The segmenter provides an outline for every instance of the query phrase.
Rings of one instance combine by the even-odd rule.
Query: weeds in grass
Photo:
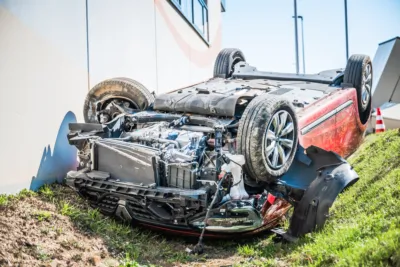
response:
[[[0,194],[0,207],[5,206],[8,204],[8,199],[7,195],[3,194]]]
[[[50,219],[52,215],[49,211],[38,211],[33,214],[39,222],[46,221],[50,221]]]
[[[118,266],[121,267],[156,267],[156,265],[151,264],[147,265],[143,265],[139,264],[140,263],[134,260],[131,260],[131,258],[129,254],[126,254],[126,256],[124,260],[122,260],[122,263]]]
[[[18,194],[8,194],[10,195],[4,194],[0,194],[0,207],[4,207],[9,205],[15,201],[24,199],[24,198],[36,196],[36,193],[32,191],[26,189],[22,189]]]
[[[22,199],[30,197],[33,197],[37,195],[37,193],[33,191],[26,189],[24,189],[20,191],[17,195],[17,199]]]
[[[256,256],[258,255],[258,251],[255,246],[250,245],[246,244],[246,245],[239,246],[237,250],[239,254],[240,255],[246,257],[251,257]]]
[[[40,188],[39,191],[40,195],[51,201],[54,199],[54,192],[52,191],[50,186],[46,184]]]
[[[58,228],[55,227],[50,228],[55,232],[57,236],[60,236],[63,232],[63,228],[61,227],[56,227]]]
[[[79,214],[79,210],[67,202],[61,200],[59,203],[59,210],[62,215],[67,216],[69,217],[74,218]]]
[[[50,255],[39,246],[37,246],[36,248],[35,255],[36,253],[36,258],[42,261],[46,261],[50,259]]]
[[[141,267],[137,261],[133,260],[131,260],[131,258],[128,252],[125,256],[125,259],[123,260],[121,265],[119,266],[122,267]]]

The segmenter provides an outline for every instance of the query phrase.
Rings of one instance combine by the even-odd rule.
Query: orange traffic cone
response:
[[[377,133],[384,132],[385,130],[385,126],[383,120],[383,119],[380,108],[377,108],[376,120],[376,124],[375,131]]]

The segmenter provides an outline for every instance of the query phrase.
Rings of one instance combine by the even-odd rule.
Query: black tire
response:
[[[221,50],[218,55],[215,62],[214,69],[214,77],[227,78],[231,77],[234,70],[234,68],[235,64],[241,61],[245,61],[245,59],[244,55],[241,50],[234,48],[226,48],[222,50]]]
[[[245,110],[239,124],[237,139],[237,152],[244,155],[245,159],[244,169],[249,178],[254,181],[271,182],[275,181],[287,171],[293,162],[298,143],[298,125],[297,118],[294,111],[294,108],[290,102],[282,97],[269,95],[261,95],[252,100],[249,105]],[[287,152],[286,161],[282,163],[279,168],[273,168],[268,160],[270,158],[264,154],[264,145],[268,144],[266,141],[266,133],[270,126],[272,118],[282,112],[290,115],[292,122],[293,129],[290,136],[293,141],[291,150]],[[277,143],[281,146],[281,141],[277,139]]]
[[[361,120],[364,124],[368,118],[371,109],[372,83],[372,76],[373,74],[372,69],[372,65],[370,57],[365,55],[360,55],[356,54],[351,56],[348,61],[346,67],[344,74],[343,81],[345,83],[353,85],[357,92],[357,98],[359,114]],[[363,87],[368,89],[367,91],[368,97],[367,101],[363,96]],[[365,79],[368,74],[370,74],[370,79],[367,84]],[[368,86],[364,87],[364,85],[365,84]]]
[[[117,98],[127,99],[131,101],[134,106],[138,109],[143,110],[150,106],[154,101],[154,96],[140,83],[134,80],[127,78],[120,77],[103,81],[94,86],[88,93],[85,100],[83,110],[84,119],[86,123],[99,123],[98,119],[96,116],[96,103],[103,100],[113,98]]]

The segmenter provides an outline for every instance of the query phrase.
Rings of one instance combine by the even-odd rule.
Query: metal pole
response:
[[[345,19],[345,32],[346,48],[346,63],[349,57],[349,53],[348,40],[348,26],[347,9],[347,0],[344,0]]]
[[[298,48],[298,36],[297,19],[297,0],[294,0],[294,16],[295,26],[294,24],[295,30],[295,46],[296,64],[296,74],[299,74],[299,65]]]
[[[305,74],[305,55],[304,40],[304,33],[303,20],[303,16],[297,16],[301,19],[301,23],[302,39],[302,52],[303,68],[303,74]]]

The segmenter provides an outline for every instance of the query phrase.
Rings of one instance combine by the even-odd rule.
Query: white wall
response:
[[[209,31],[210,41],[208,45],[183,18],[168,0],[116,0],[112,2],[108,0],[88,0],[89,26],[90,87],[106,79],[117,77],[126,77],[134,79],[145,85],[151,91],[161,93],[202,81],[211,77],[216,56],[221,49],[221,8],[219,0],[209,1]]]
[[[65,137],[67,130],[64,124],[59,134],[59,129],[66,115],[66,121],[82,120],[81,113],[84,97],[87,91],[87,87],[85,23],[85,9],[84,2],[79,0],[60,1],[46,0],[37,1],[33,0],[0,0],[0,119],[1,123],[0,140],[0,167],[2,174],[0,178],[0,193],[12,193],[25,188],[31,188],[31,178],[38,176],[36,182],[43,180],[53,181],[57,178],[61,179],[62,174],[65,170],[74,166],[75,160],[73,148],[66,146]],[[61,137],[55,145],[58,134]],[[33,189],[36,183],[32,183]]]
[[[0,180],[0,193],[13,193],[25,188],[36,189],[45,182],[61,181],[67,171],[76,168],[76,149],[67,143],[68,122],[83,121],[82,114],[83,102],[88,90],[100,81],[114,77],[129,77],[142,83],[150,90],[159,93],[196,83],[211,77],[215,58],[221,47],[221,16],[220,1],[209,1],[209,24],[210,46],[205,43],[167,0],[88,0],[89,78],[88,71],[86,16],[86,0],[0,0],[0,169],[2,173]]]
[[[158,79],[159,93],[164,92],[196,83],[207,79],[212,76],[215,58],[221,49],[221,9],[220,0],[208,1],[209,5],[209,29],[210,43],[208,46],[203,40],[194,30],[178,13],[168,1],[155,0],[156,8],[157,55]]]
[[[155,91],[157,86],[156,73],[156,53],[154,9],[154,1],[145,0],[88,0],[89,33],[90,77],[90,87],[106,79],[117,77],[127,77],[138,80],[150,90]]]

